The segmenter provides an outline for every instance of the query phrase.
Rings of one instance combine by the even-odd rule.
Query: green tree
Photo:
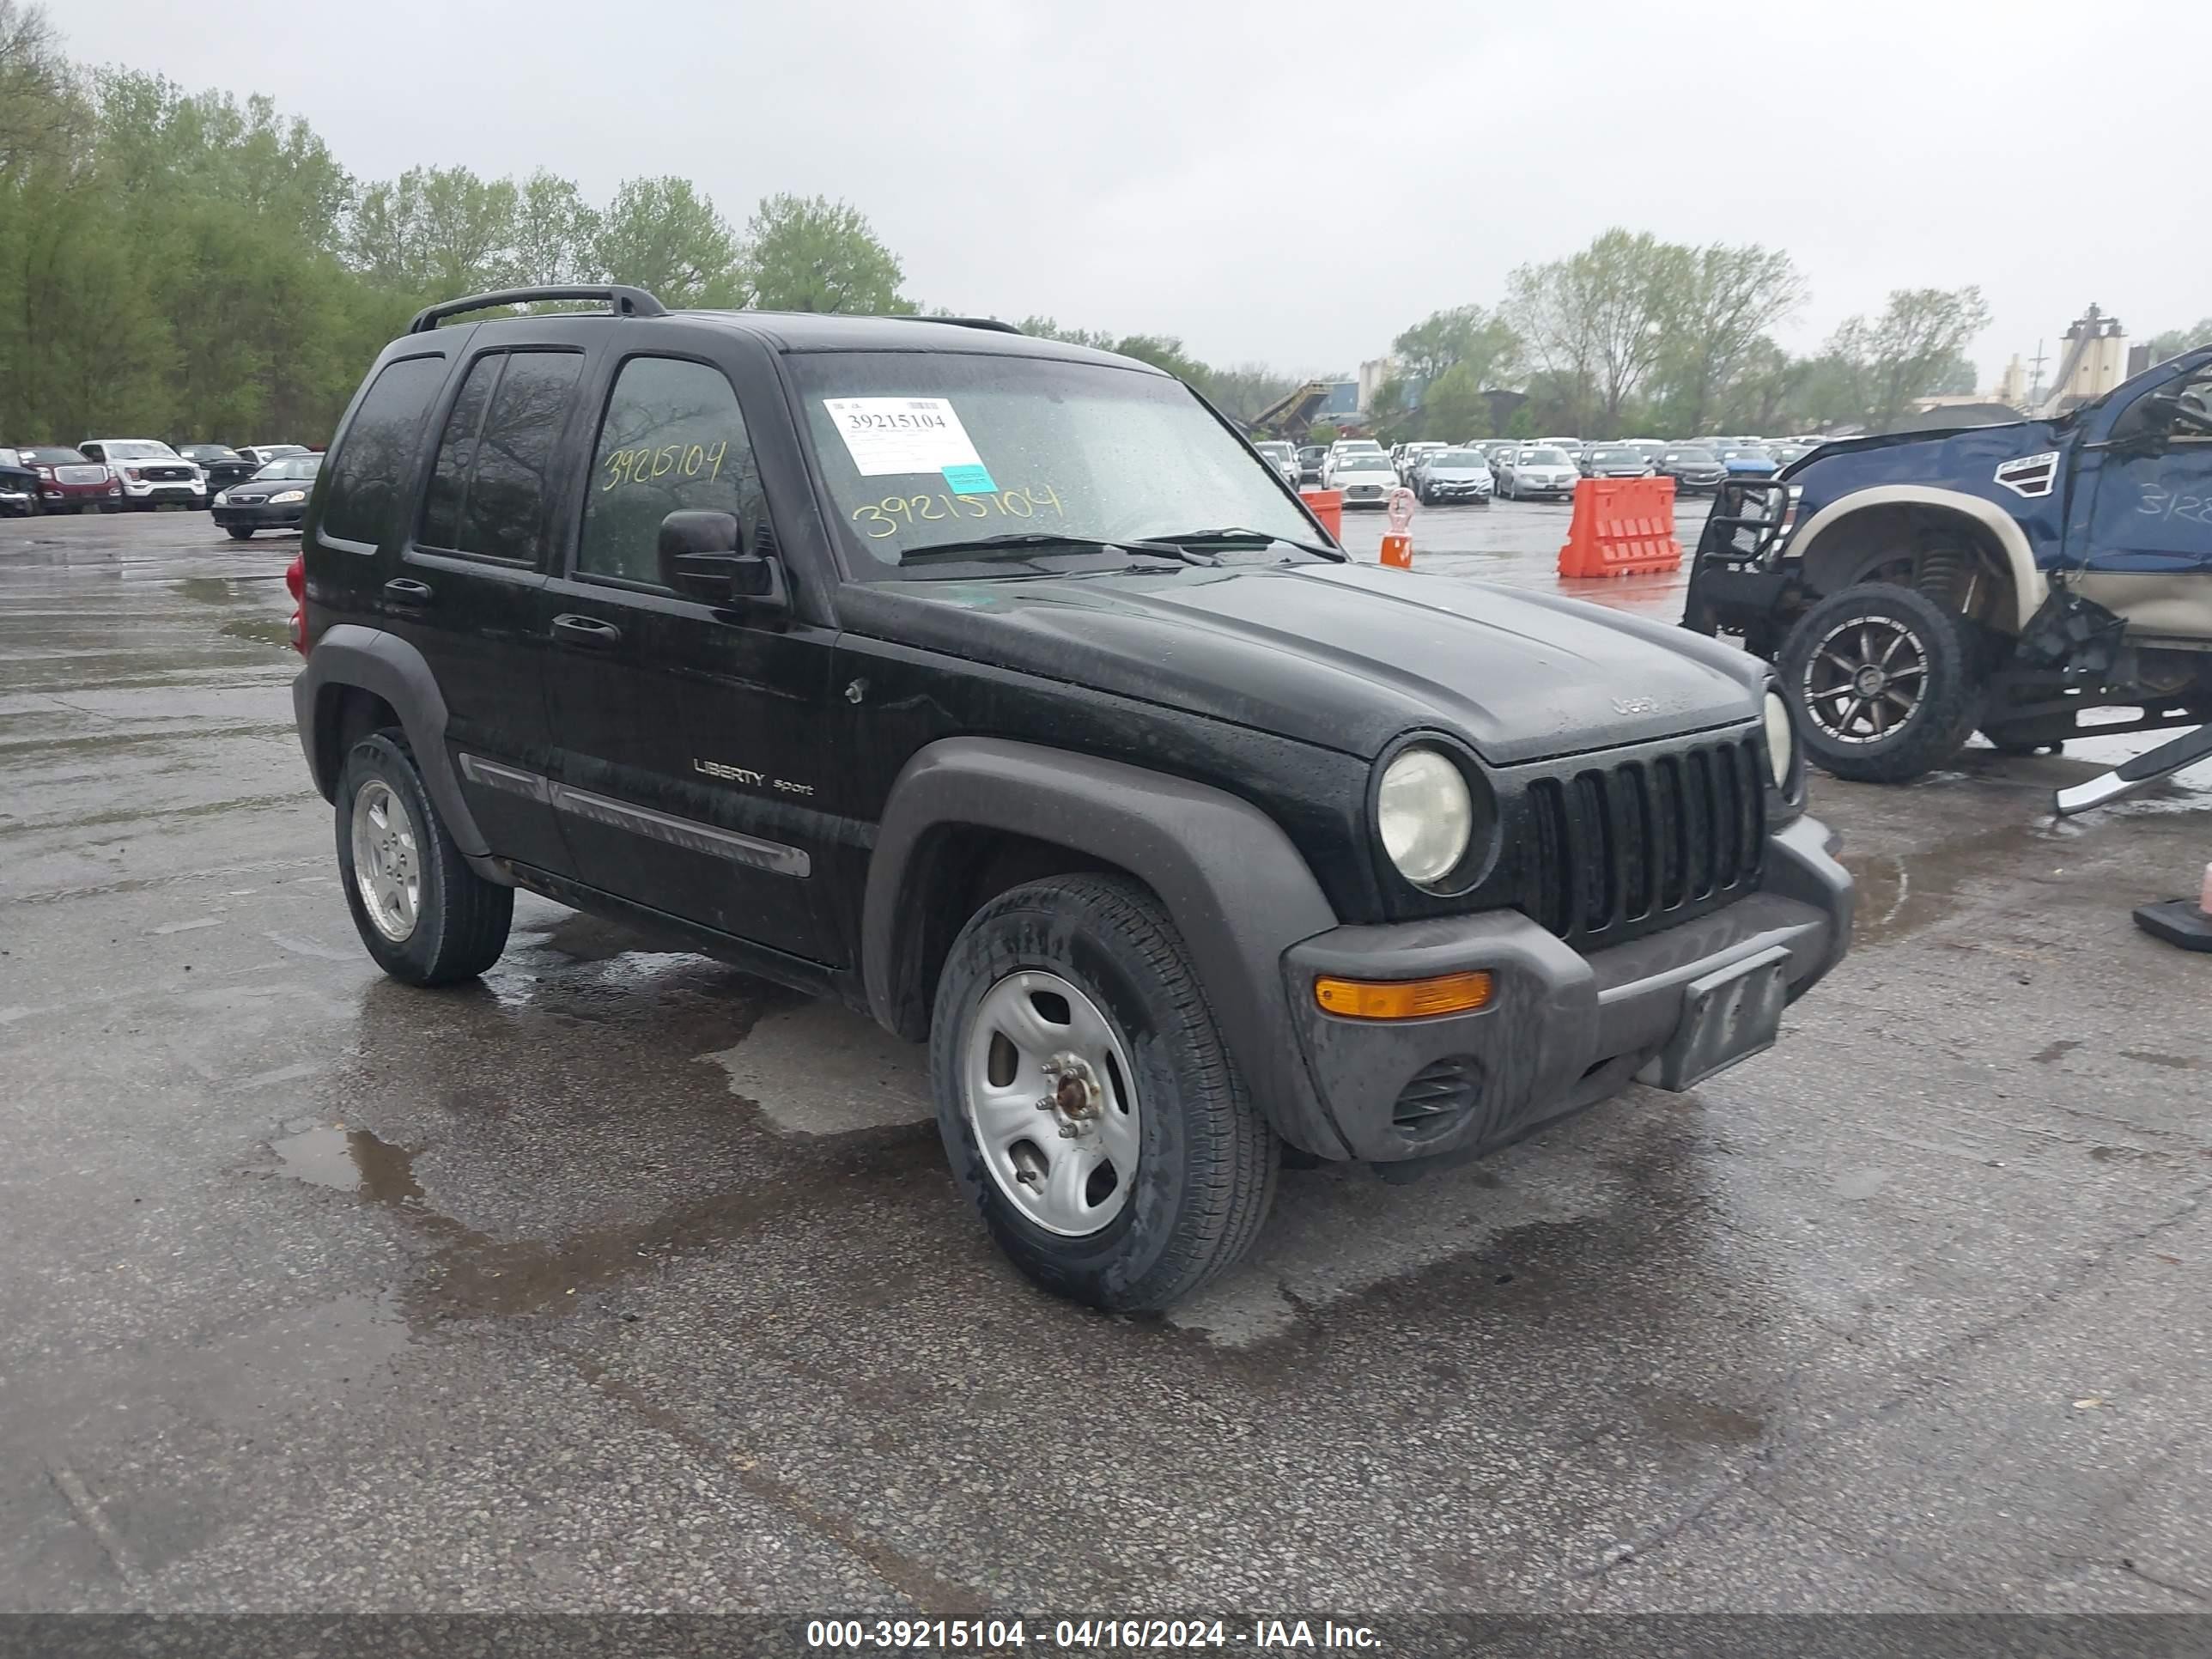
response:
[[[19,6],[15,0],[0,0],[0,185],[20,179],[34,166],[66,158],[82,143],[92,123],[90,106],[82,92],[80,76],[62,50],[60,38],[41,5]]]
[[[1478,305],[1470,304],[1438,311],[1398,335],[1391,350],[1405,375],[1425,386],[1437,380],[1453,368],[1465,365],[1480,386],[1488,387],[1516,366],[1522,342],[1504,319]]]
[[[1990,313],[1978,288],[1972,285],[1952,290],[1926,289],[1894,290],[1879,318],[1853,317],[1838,329],[1827,344],[1827,355],[1850,366],[1857,376],[1863,416],[1875,431],[1885,430],[1901,416],[1913,398],[1928,394],[1954,367],[1966,345],[1987,326]]]
[[[511,258],[507,280],[519,286],[562,286],[592,281],[598,276],[595,244],[600,228],[599,216],[586,204],[574,182],[539,168],[518,190],[513,222]]]
[[[1188,353],[1181,340],[1173,337],[1146,335],[1115,336],[1108,332],[1062,327],[1052,318],[1030,316],[1018,325],[1022,333],[1129,356],[1160,368],[1206,391],[1211,377],[1211,368]]]
[[[644,287],[672,307],[729,307],[742,303],[744,285],[737,238],[709,199],[685,179],[670,176],[625,181],[602,216],[592,242],[594,268],[605,280]]]
[[[1261,363],[1251,362],[1224,368],[1208,369],[1202,388],[1207,397],[1232,418],[1248,422],[1311,377],[1283,374]]]
[[[362,191],[352,216],[348,251],[354,264],[379,288],[429,299],[454,297],[501,286],[512,268],[518,191],[511,180],[484,180],[465,167],[410,169],[392,182],[374,184]]]
[[[2152,363],[2162,362],[2192,347],[2212,343],[2212,317],[2206,317],[2190,328],[2168,330],[2154,337],[2147,343]]]
[[[1444,371],[1425,392],[1422,408],[1424,434],[1429,438],[1456,443],[1487,431],[1490,420],[1489,405],[1483,397],[1483,386],[1472,365],[1461,362]]]
[[[1723,392],[1743,369],[1771,327],[1802,303],[1806,287],[1787,253],[1754,245],[1738,246],[1713,244],[1694,252],[1684,264],[1682,288],[1667,307],[1658,378],[1664,381],[1666,423],[1692,433],[1703,430]]]
[[[1595,415],[1606,436],[1619,433],[1625,407],[1657,364],[1688,286],[1694,257],[1689,248],[1660,241],[1650,234],[1613,228],[1601,234],[1584,249],[1564,260],[1517,268],[1509,277],[1505,316],[1528,347],[1534,362],[1570,389],[1576,427],[1587,431]]]
[[[747,303],[765,309],[821,313],[911,313],[915,307],[899,293],[903,267],[856,209],[841,201],[780,194],[764,198],[746,228],[742,283]]]

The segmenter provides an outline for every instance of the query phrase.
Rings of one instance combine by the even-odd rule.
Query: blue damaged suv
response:
[[[1822,446],[1770,479],[1728,482],[1701,540],[1690,581],[1683,624],[1699,634],[1732,633],[1775,665],[1811,758],[1838,776],[1869,781],[1909,781],[1945,763],[1978,727],[2000,750],[2029,752],[2075,734],[2092,709],[2099,732],[2155,730],[2212,720],[2212,346],[2202,346],[2147,370],[2098,399],[2057,418],[1850,440]]]

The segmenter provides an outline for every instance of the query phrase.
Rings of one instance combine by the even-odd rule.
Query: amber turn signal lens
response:
[[[1370,981],[1320,976],[1314,981],[1316,1004],[1328,1012],[1347,1018],[1379,1020],[1418,1018],[1480,1010],[1487,1005],[1492,994],[1492,975],[1487,971],[1468,971],[1412,981]]]

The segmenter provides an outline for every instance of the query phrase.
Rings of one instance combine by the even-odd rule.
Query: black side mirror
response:
[[[752,605],[780,609],[788,605],[787,592],[780,562],[774,556],[744,553],[742,529],[735,514],[711,510],[678,510],[666,514],[659,527],[657,549],[659,577],[662,584],[687,597],[715,605]]]

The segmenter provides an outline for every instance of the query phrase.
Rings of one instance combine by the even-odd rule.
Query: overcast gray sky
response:
[[[542,0],[527,7],[462,0],[228,0],[215,8],[160,0],[50,0],[76,57],[162,71],[187,87],[269,92],[309,119],[359,178],[456,161],[491,175],[550,167],[602,201],[625,176],[687,173],[740,226],[758,198],[779,189],[848,198],[905,262],[908,291],[927,304],[1126,331],[1175,333],[1206,361],[1346,370],[1435,307],[1498,300],[1512,266],[1566,253],[1614,223],[1689,242],[1756,240],[1788,249],[1810,280],[1811,299],[1781,332],[1799,350],[1899,286],[1982,284],[1996,318],[1975,352],[1985,385],[2011,351],[2031,354],[2094,299],[2142,336],[2212,313],[2201,76],[2212,54],[2212,4],[1838,0],[1826,3],[1231,4],[1220,0],[916,0],[710,4],[691,0]]]

